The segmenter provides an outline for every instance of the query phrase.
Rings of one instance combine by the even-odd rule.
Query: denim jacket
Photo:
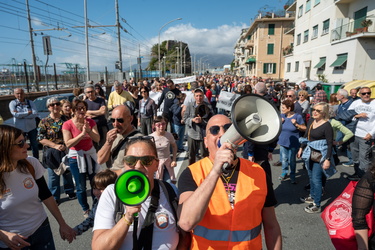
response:
[[[322,156],[320,163],[321,167],[322,166],[325,159],[326,159],[327,151],[328,148],[327,141],[323,139],[323,140],[310,141],[306,138],[300,136],[299,141],[302,145],[307,145],[302,154],[302,158],[305,162],[306,168],[309,168],[311,149],[312,148],[321,152]],[[334,161],[333,157],[331,154],[330,161],[330,166],[327,170],[323,169],[323,171],[327,178],[331,177],[332,176],[337,172]]]

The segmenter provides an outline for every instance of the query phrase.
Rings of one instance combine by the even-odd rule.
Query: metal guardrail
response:
[[[363,27],[361,26],[357,28],[353,28],[355,27],[356,20],[353,20],[348,23],[331,30],[331,42],[336,41],[350,37],[357,34],[371,32],[375,32],[375,17],[367,17],[366,20],[371,20],[373,24],[367,27]]]

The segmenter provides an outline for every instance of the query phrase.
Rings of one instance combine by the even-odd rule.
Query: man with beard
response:
[[[108,131],[106,141],[102,147],[97,153],[98,157],[98,163],[102,164],[110,160],[112,165],[111,170],[116,170],[120,169],[124,167],[123,161],[126,138],[133,136],[142,135],[135,127],[131,125],[133,117],[131,114],[130,109],[125,105],[120,105],[115,108],[112,113],[111,121],[114,128]]]

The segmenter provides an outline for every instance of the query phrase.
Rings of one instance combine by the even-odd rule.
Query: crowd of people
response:
[[[70,241],[93,226],[92,249],[99,249],[144,249],[158,248],[163,249],[208,249],[262,249],[261,231],[264,230],[267,249],[282,249],[281,231],[275,213],[276,198],[273,189],[271,164],[273,151],[278,145],[280,149],[280,161],[273,164],[283,168],[278,181],[297,184],[296,167],[297,158],[301,158],[309,178],[308,195],[299,199],[308,205],[303,209],[307,213],[319,213],[328,178],[336,172],[335,165],[340,164],[337,155],[340,151],[348,157],[348,161],[342,164],[348,167],[354,167],[355,173],[346,178],[358,181],[363,177],[360,187],[368,188],[373,181],[372,175],[366,174],[372,165],[372,140],[375,134],[375,104],[370,97],[371,89],[367,87],[351,90],[350,94],[343,88],[328,97],[321,83],[310,89],[305,82],[292,86],[286,81],[276,83],[268,79],[220,75],[200,76],[191,83],[175,84],[172,79],[156,78],[152,80],[114,82],[110,92],[102,80],[96,84],[89,82],[81,89],[74,89],[75,97],[72,102],[50,98],[46,103],[49,114],[40,121],[33,101],[26,99],[23,89],[14,89],[15,99],[8,105],[16,128],[0,124],[0,142],[3,149],[0,156],[0,248],[18,249],[30,246],[42,246],[47,249],[55,249],[48,219],[38,199],[44,203],[58,222],[62,239]],[[228,143],[218,144],[219,140],[232,123],[226,110],[217,105],[222,91],[241,95],[252,94],[262,96],[280,111],[282,124],[280,136],[268,144],[260,146],[248,141],[243,145],[242,158],[235,157],[237,149]],[[115,217],[118,208],[114,185],[117,176],[131,169],[142,171],[150,181],[150,196],[141,204],[134,206],[122,206],[120,218]],[[72,229],[66,224],[59,210],[61,199],[60,175],[63,177],[63,189],[69,200],[77,199],[86,220]],[[186,151],[189,163],[177,181],[174,170],[178,154]],[[92,207],[89,206],[86,183],[87,178],[91,185]],[[33,157],[28,156],[26,138],[30,141]],[[222,172],[223,163],[230,164],[229,172]],[[39,143],[43,146],[42,159],[39,159]],[[46,168],[48,173],[48,181],[42,176]],[[37,216],[29,218],[31,209]],[[360,229],[366,227],[358,222],[356,226]],[[178,216],[174,208],[178,205],[180,212]],[[40,239],[42,234],[49,234],[48,238]],[[174,191],[167,192],[164,185]],[[174,186],[178,181],[178,189]]]

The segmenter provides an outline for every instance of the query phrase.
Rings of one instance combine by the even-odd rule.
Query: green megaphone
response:
[[[150,191],[150,183],[147,177],[143,172],[136,170],[128,170],[119,176],[116,181],[115,186],[115,193],[118,199],[123,203],[128,206],[136,206],[142,204],[146,200],[149,195]]]

